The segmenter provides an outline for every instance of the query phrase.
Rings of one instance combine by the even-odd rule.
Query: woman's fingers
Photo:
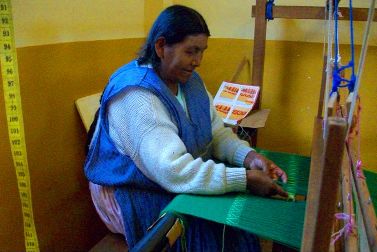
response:
[[[288,193],[285,191],[279,186],[275,184],[273,185],[275,186],[272,192],[271,196],[276,195],[278,195],[284,197],[288,197]]]
[[[271,178],[275,180],[276,178],[276,180],[280,178],[285,184],[287,181],[287,176],[285,172],[279,167],[276,165],[274,164],[269,167],[271,167],[270,174]]]
[[[280,168],[278,167],[276,168],[275,169],[275,173],[280,179],[281,177],[281,179],[285,184],[287,181],[287,177],[286,173]]]
[[[259,170],[265,172],[270,178],[274,180],[278,180],[280,178],[285,184],[287,181],[287,176],[285,172],[273,162],[264,156],[255,152],[256,151],[250,151],[244,161],[245,168],[246,167],[251,170]]]
[[[248,170],[246,174],[247,176],[247,187],[250,191],[252,193],[256,195],[265,196],[279,195],[285,197],[287,197],[287,193],[279,186],[274,183],[268,174],[260,170]]]

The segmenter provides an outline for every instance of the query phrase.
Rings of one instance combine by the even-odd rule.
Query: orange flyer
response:
[[[217,111],[223,118],[226,117],[229,112],[231,108],[230,106],[224,104],[220,104],[220,103],[215,106]]]
[[[229,117],[230,120],[234,120],[239,121],[242,119],[248,114],[249,110],[243,107],[235,107],[232,111],[231,115]]]
[[[214,105],[218,113],[223,119],[225,123],[233,125],[237,125],[243,118],[245,118],[252,109],[258,97],[259,90],[259,86],[246,85],[228,82],[224,81],[221,85],[214,99]]]
[[[231,85],[225,85],[224,88],[220,94],[221,97],[225,98],[234,99],[236,97],[239,90],[239,88],[230,86]]]
[[[255,99],[256,93],[257,93],[255,89],[249,88],[242,88],[241,91],[240,96],[239,94],[238,100],[244,102],[248,104],[253,104],[255,101],[254,97]]]

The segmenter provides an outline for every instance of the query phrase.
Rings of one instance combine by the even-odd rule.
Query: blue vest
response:
[[[112,75],[102,95],[99,116],[100,121],[93,136],[84,168],[87,178],[92,182],[99,185],[116,187],[115,196],[120,205],[124,220],[126,237],[129,247],[133,247],[138,240],[145,234],[146,230],[158,217],[160,212],[171,200],[175,195],[168,192],[142,174],[130,157],[123,155],[118,151],[109,135],[109,128],[106,110],[107,104],[113,97],[129,87],[136,86],[148,89],[161,100],[177,123],[178,133],[190,154],[195,158],[200,157],[207,160],[209,146],[212,140],[210,110],[210,105],[208,96],[202,81],[197,73],[193,73],[191,77],[182,87],[186,102],[189,118],[176,98],[152,68],[139,66],[135,60],[119,69]]]

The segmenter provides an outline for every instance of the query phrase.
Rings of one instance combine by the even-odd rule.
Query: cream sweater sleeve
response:
[[[204,161],[200,158],[194,159],[192,155],[188,153],[184,144],[178,135],[178,129],[174,121],[165,107],[157,97],[149,91],[139,88],[130,88],[123,92],[113,99],[108,106],[108,115],[110,136],[114,141],[119,151],[124,154],[130,156],[142,173],[150,179],[169,191],[177,193],[220,194],[233,191],[246,191],[246,173],[245,168],[230,168],[221,163],[217,165],[213,160]],[[222,146],[219,139],[225,133],[216,126],[216,133],[217,137],[215,143],[215,148],[219,153]],[[228,159],[234,159],[237,151],[232,150],[230,154],[223,155],[217,155]],[[216,115],[211,117],[213,122],[217,121]]]
[[[239,167],[242,167],[245,158],[249,151],[253,151],[249,144],[245,141],[240,140],[235,133],[233,133],[232,129],[228,127],[224,127],[223,119],[218,115],[216,110],[213,104],[213,100],[212,95],[208,93],[210,99],[211,115],[211,120],[213,140],[213,156],[218,159]]]

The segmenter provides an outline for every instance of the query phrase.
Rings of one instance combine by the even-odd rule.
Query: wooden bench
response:
[[[89,252],[123,252],[128,251],[128,248],[125,241],[123,236],[119,234],[109,233],[93,247],[91,248]]]

